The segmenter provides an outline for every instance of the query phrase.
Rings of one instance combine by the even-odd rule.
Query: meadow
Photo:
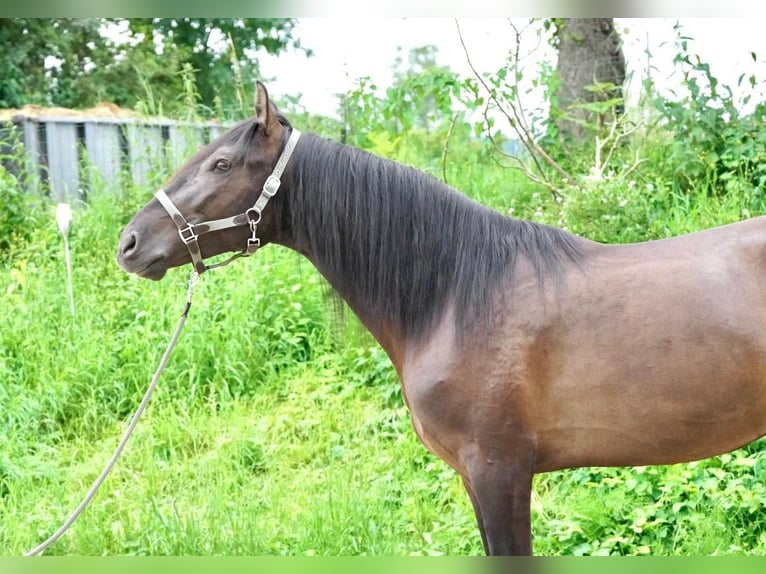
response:
[[[458,476],[417,441],[392,368],[383,351],[333,295],[310,264],[294,253],[271,245],[254,257],[205,275],[197,288],[188,322],[156,392],[125,453],[93,502],[66,535],[46,552],[50,555],[478,555],[483,552],[472,509]],[[0,220],[0,249],[0,554],[19,555],[45,539],[77,504],[110,455],[149,381],[184,306],[188,269],[173,269],[161,283],[125,275],[114,262],[119,231],[154,190],[149,188],[90,189],[87,203],[76,205],[71,237],[76,315],[70,313],[61,240],[50,201],[24,194],[22,182],[0,169],[0,195],[10,219]],[[370,130],[360,146],[447,178],[451,185],[505,214],[560,226],[598,241],[625,242],[667,237],[766,213],[754,165],[739,160],[729,171],[720,159],[696,173],[699,150],[666,134],[632,144],[646,160],[640,169],[623,169],[629,149],[605,176],[557,197],[501,162],[490,145],[471,136],[469,126],[451,125],[450,152],[444,156],[447,125],[431,130]],[[662,467],[576,469],[536,476],[533,498],[534,552],[549,555],[736,555],[766,554],[766,443],[762,440],[729,454],[699,462]]]

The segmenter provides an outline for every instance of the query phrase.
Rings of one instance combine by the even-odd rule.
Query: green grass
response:
[[[197,289],[190,317],[156,393],[126,452],[92,504],[48,554],[255,555],[335,555],[482,554],[471,506],[456,474],[417,442],[389,360],[348,312],[341,320],[322,280],[306,260],[274,246],[221,271],[206,274]],[[148,195],[132,193],[117,197],[93,193],[88,206],[78,208],[71,238],[76,316],[69,316],[61,240],[56,231],[52,206],[37,206],[26,239],[19,239],[0,261],[0,553],[13,556],[32,548],[58,527],[103,467],[146,387],[183,308],[188,270],[174,270],[159,284],[126,275],[113,262],[119,230]],[[762,441],[732,454],[694,464],[634,469],[581,469],[536,476],[532,518],[537,554],[762,554],[766,552],[766,457]],[[493,167],[477,151],[462,169],[450,168],[451,183],[502,211],[559,225],[602,241],[631,241],[678,234],[764,212],[754,195],[677,194],[668,187],[612,181],[560,204],[513,173]],[[438,175],[440,166],[433,162],[425,167]]]
[[[370,391],[344,396],[330,396],[324,388],[334,380],[311,373],[296,373],[300,377],[283,383],[284,399],[277,404],[267,394],[191,413],[160,405],[152,409],[107,485],[70,534],[50,550],[52,554],[262,554],[400,554],[412,551],[448,552],[447,540],[423,541],[446,520],[462,522],[468,539],[475,539],[470,516],[453,475],[442,464],[428,459],[404,425],[406,414],[398,410],[380,411]],[[111,436],[92,444],[78,439],[56,453],[63,466],[44,479],[22,481],[6,506],[6,514],[25,517],[16,528],[5,530],[3,546],[13,553],[33,544],[56,520],[63,521],[63,510],[74,506],[80,493],[95,476],[115,441]],[[462,551],[476,550],[463,543]]]

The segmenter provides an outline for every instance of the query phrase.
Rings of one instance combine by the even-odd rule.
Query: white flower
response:
[[[56,219],[58,228],[62,235],[68,235],[72,222],[72,211],[70,206],[65,203],[58,203],[56,210]]]

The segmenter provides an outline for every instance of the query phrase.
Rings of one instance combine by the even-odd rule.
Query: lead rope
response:
[[[61,526],[45,541],[38,546],[24,554],[24,556],[34,556],[41,553],[59,539],[70,527],[91,501],[113,467],[124,449],[151,397],[162,373],[177,342],[190,310],[194,288],[199,280],[199,275],[196,271],[192,271],[188,283],[186,304],[174,333],[163,355],[151,381],[139,405],[112,456],[81,502]]]

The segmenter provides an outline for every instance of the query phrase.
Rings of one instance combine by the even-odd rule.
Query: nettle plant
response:
[[[766,110],[766,102],[753,102],[753,96],[761,90],[762,82],[754,75],[740,74],[735,89],[720,82],[712,73],[709,65],[687,51],[687,40],[683,38],[678,42],[679,52],[673,61],[683,73],[683,91],[673,100],[655,96],[651,101],[658,117],[658,124],[673,135],[660,152],[665,161],[658,158],[657,165],[663,175],[671,180],[676,187],[684,191],[701,187],[718,194],[743,192],[761,195],[766,181],[766,133],[762,128]],[[751,52],[752,61],[757,61],[757,53]],[[750,113],[743,112],[748,106],[753,106]],[[654,86],[648,84],[647,88],[652,94]],[[735,94],[746,94],[738,98]]]

